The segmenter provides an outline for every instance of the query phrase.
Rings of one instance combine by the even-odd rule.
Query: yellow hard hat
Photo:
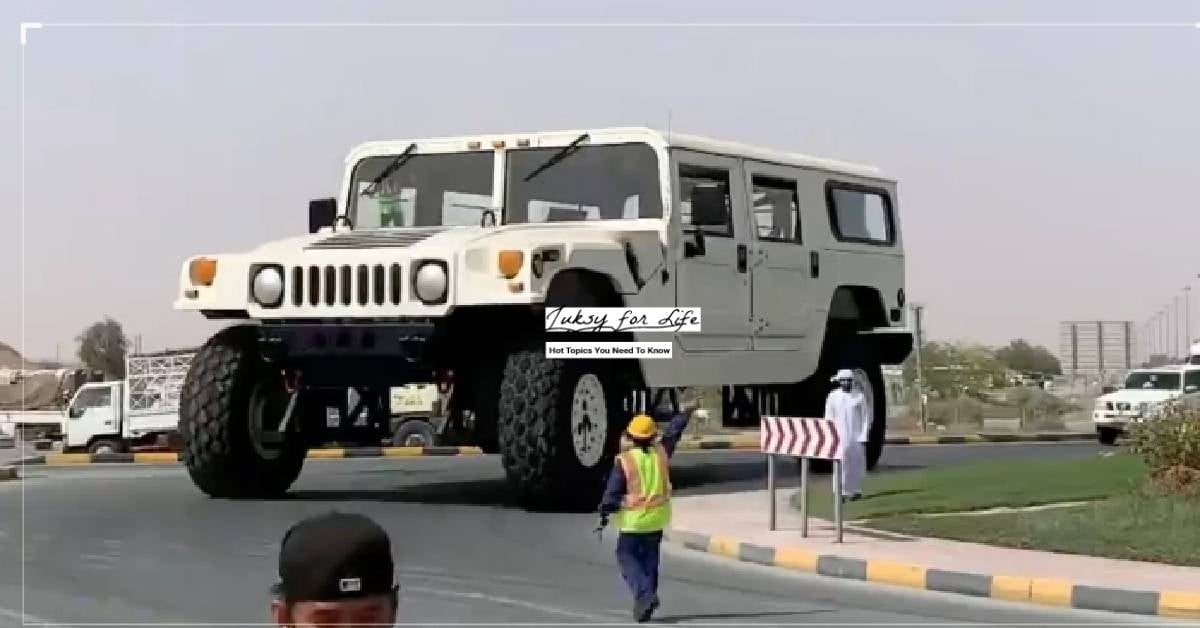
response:
[[[657,433],[657,426],[652,418],[644,414],[641,414],[634,417],[629,424],[626,431],[631,437],[639,439],[648,439],[654,437]]]

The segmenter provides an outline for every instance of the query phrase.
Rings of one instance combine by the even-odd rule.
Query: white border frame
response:
[[[25,244],[26,158],[25,114],[26,54],[29,31],[47,28],[144,28],[148,27],[245,28],[251,27],[300,28],[328,27],[351,28],[673,28],[991,28],[1200,28],[1200,22],[902,22],[883,23],[863,22],[782,22],[617,22],[605,23],[583,22],[334,22],[324,23],[302,22],[20,22],[21,66],[21,105],[20,260],[20,351],[24,370],[26,352],[25,280],[26,258]],[[20,479],[21,485],[21,607],[19,615],[23,626],[64,626],[26,614],[25,483]],[[516,623],[421,623],[420,626],[628,626],[630,623],[543,622]],[[69,626],[256,626],[275,627],[273,622],[219,623],[164,623],[111,622],[107,623],[73,623]],[[1070,623],[975,623],[979,626],[1089,626],[1110,624]],[[817,625],[862,626],[909,626],[924,628],[928,623],[822,623]],[[741,623],[736,625],[810,626],[814,623],[772,622],[768,624]],[[11,610],[0,608],[0,617],[16,618]],[[728,623],[694,623],[698,626],[728,626]]]

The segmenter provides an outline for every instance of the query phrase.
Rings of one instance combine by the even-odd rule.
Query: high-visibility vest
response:
[[[642,533],[663,531],[669,522],[671,511],[670,499],[671,489],[668,454],[661,446],[657,444],[645,450],[639,447],[634,447],[620,454],[617,459],[625,478],[626,492],[617,521],[620,531],[625,532]]]

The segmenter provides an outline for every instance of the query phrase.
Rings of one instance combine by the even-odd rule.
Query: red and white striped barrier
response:
[[[763,416],[760,429],[760,445],[762,453],[831,460],[841,460],[842,456],[839,436],[835,425],[831,420],[819,418]]]

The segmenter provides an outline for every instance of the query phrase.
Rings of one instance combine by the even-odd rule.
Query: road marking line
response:
[[[22,613],[16,610],[0,607],[0,616],[15,620],[20,621],[22,625],[36,625],[59,626],[64,626],[67,624],[58,624],[26,613]]]
[[[611,622],[613,618],[609,616],[589,614],[544,605],[517,599],[474,592],[460,591],[449,589],[436,589],[404,585],[401,591],[414,591],[436,595],[443,595],[449,597],[481,600],[499,604],[520,607],[535,611],[594,622]]]

